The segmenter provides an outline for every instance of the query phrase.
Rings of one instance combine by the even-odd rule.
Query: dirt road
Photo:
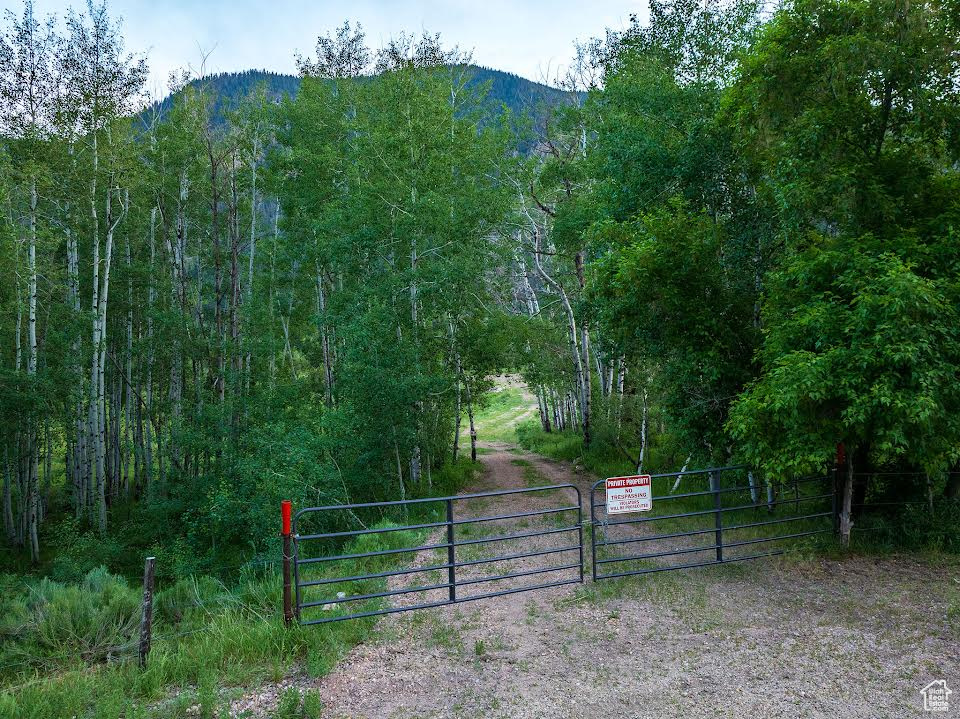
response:
[[[784,717],[924,717],[919,689],[936,678],[960,691],[960,595],[956,564],[949,569],[901,557],[886,559],[775,559],[554,588],[385,617],[380,621],[375,639],[355,648],[328,677],[296,682],[321,694],[326,718],[507,718]],[[479,490],[524,487],[537,475],[545,482],[588,484],[589,479],[564,465],[496,443],[481,457],[486,469]],[[534,505],[512,502],[513,512]]]

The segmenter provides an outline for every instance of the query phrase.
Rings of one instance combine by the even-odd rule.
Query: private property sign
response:
[[[638,475],[634,476],[616,477],[606,479],[605,487],[606,491],[606,505],[608,515],[642,511],[650,511],[652,507],[652,488],[650,475]]]

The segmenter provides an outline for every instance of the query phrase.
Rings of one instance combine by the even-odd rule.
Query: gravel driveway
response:
[[[776,717],[925,717],[919,690],[931,680],[942,679],[960,693],[960,568],[955,560],[855,557],[842,560],[788,557],[560,587],[383,617],[372,640],[355,648],[332,673],[320,679],[294,678],[282,684],[320,692],[326,718],[562,718],[728,717],[765,719]],[[573,473],[570,466],[494,443],[481,458],[487,469],[477,490],[531,486],[531,482],[574,483],[586,489],[591,478]],[[520,512],[558,501],[514,494],[507,511]],[[514,562],[507,572],[561,561],[540,557]],[[535,538],[520,551],[546,547],[551,538]],[[949,713],[938,716],[960,716],[960,698]],[[537,521],[554,526],[557,521],[548,514]],[[507,505],[494,503],[486,511],[504,510]],[[494,571],[482,564],[475,576]],[[269,702],[245,701],[245,708]],[[524,518],[516,527],[532,525]]]

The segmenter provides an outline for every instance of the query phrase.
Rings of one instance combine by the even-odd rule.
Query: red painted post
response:
[[[283,551],[283,606],[284,622],[288,627],[292,624],[294,616],[292,597],[291,574],[291,518],[292,506],[290,500],[282,500],[281,505]]]

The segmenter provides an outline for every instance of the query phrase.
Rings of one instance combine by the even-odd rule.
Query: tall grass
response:
[[[318,676],[330,670],[349,648],[366,638],[374,628],[371,619],[306,628],[284,626],[281,615],[281,577],[272,570],[250,574],[232,588],[208,577],[185,579],[158,593],[154,644],[145,670],[137,668],[135,635],[140,613],[139,591],[99,568],[90,575],[110,587],[111,599],[103,606],[104,592],[84,586],[66,586],[45,580],[21,599],[20,627],[15,635],[5,635],[0,682],[0,717],[15,719],[154,717],[184,716],[182,709],[193,704],[220,705],[219,688],[281,678],[298,662],[310,673]],[[182,695],[179,701],[169,699],[173,693]],[[43,598],[31,597],[36,590]]]
[[[210,576],[188,576],[159,587],[155,596],[154,641],[146,668],[139,669],[136,658],[141,602],[140,589],[101,567],[91,570],[79,584],[68,584],[45,579],[29,582],[12,575],[0,575],[0,718],[5,719],[153,719],[193,716],[217,717],[237,688],[284,677],[296,667],[315,677],[329,672],[349,649],[376,631],[375,617],[304,627],[285,627],[282,616],[282,580],[277,567],[268,565],[244,570],[229,583]],[[327,549],[347,554],[417,545],[425,541],[428,530],[363,535]],[[369,560],[316,565],[309,573],[309,579],[382,571],[404,565],[411,555],[385,555]],[[472,478],[478,467],[467,460],[433,474],[434,492],[439,495],[453,493]],[[276,716],[295,719],[319,715],[317,698],[290,695],[283,698]],[[352,595],[382,591],[386,580],[378,579],[351,586],[334,583],[324,587],[335,597],[338,590]],[[406,515],[380,519],[378,527],[388,528],[394,520],[418,524],[431,521],[434,513],[426,506]],[[366,611],[383,605],[383,599],[355,603]],[[327,615],[353,611],[354,605],[342,604]]]

